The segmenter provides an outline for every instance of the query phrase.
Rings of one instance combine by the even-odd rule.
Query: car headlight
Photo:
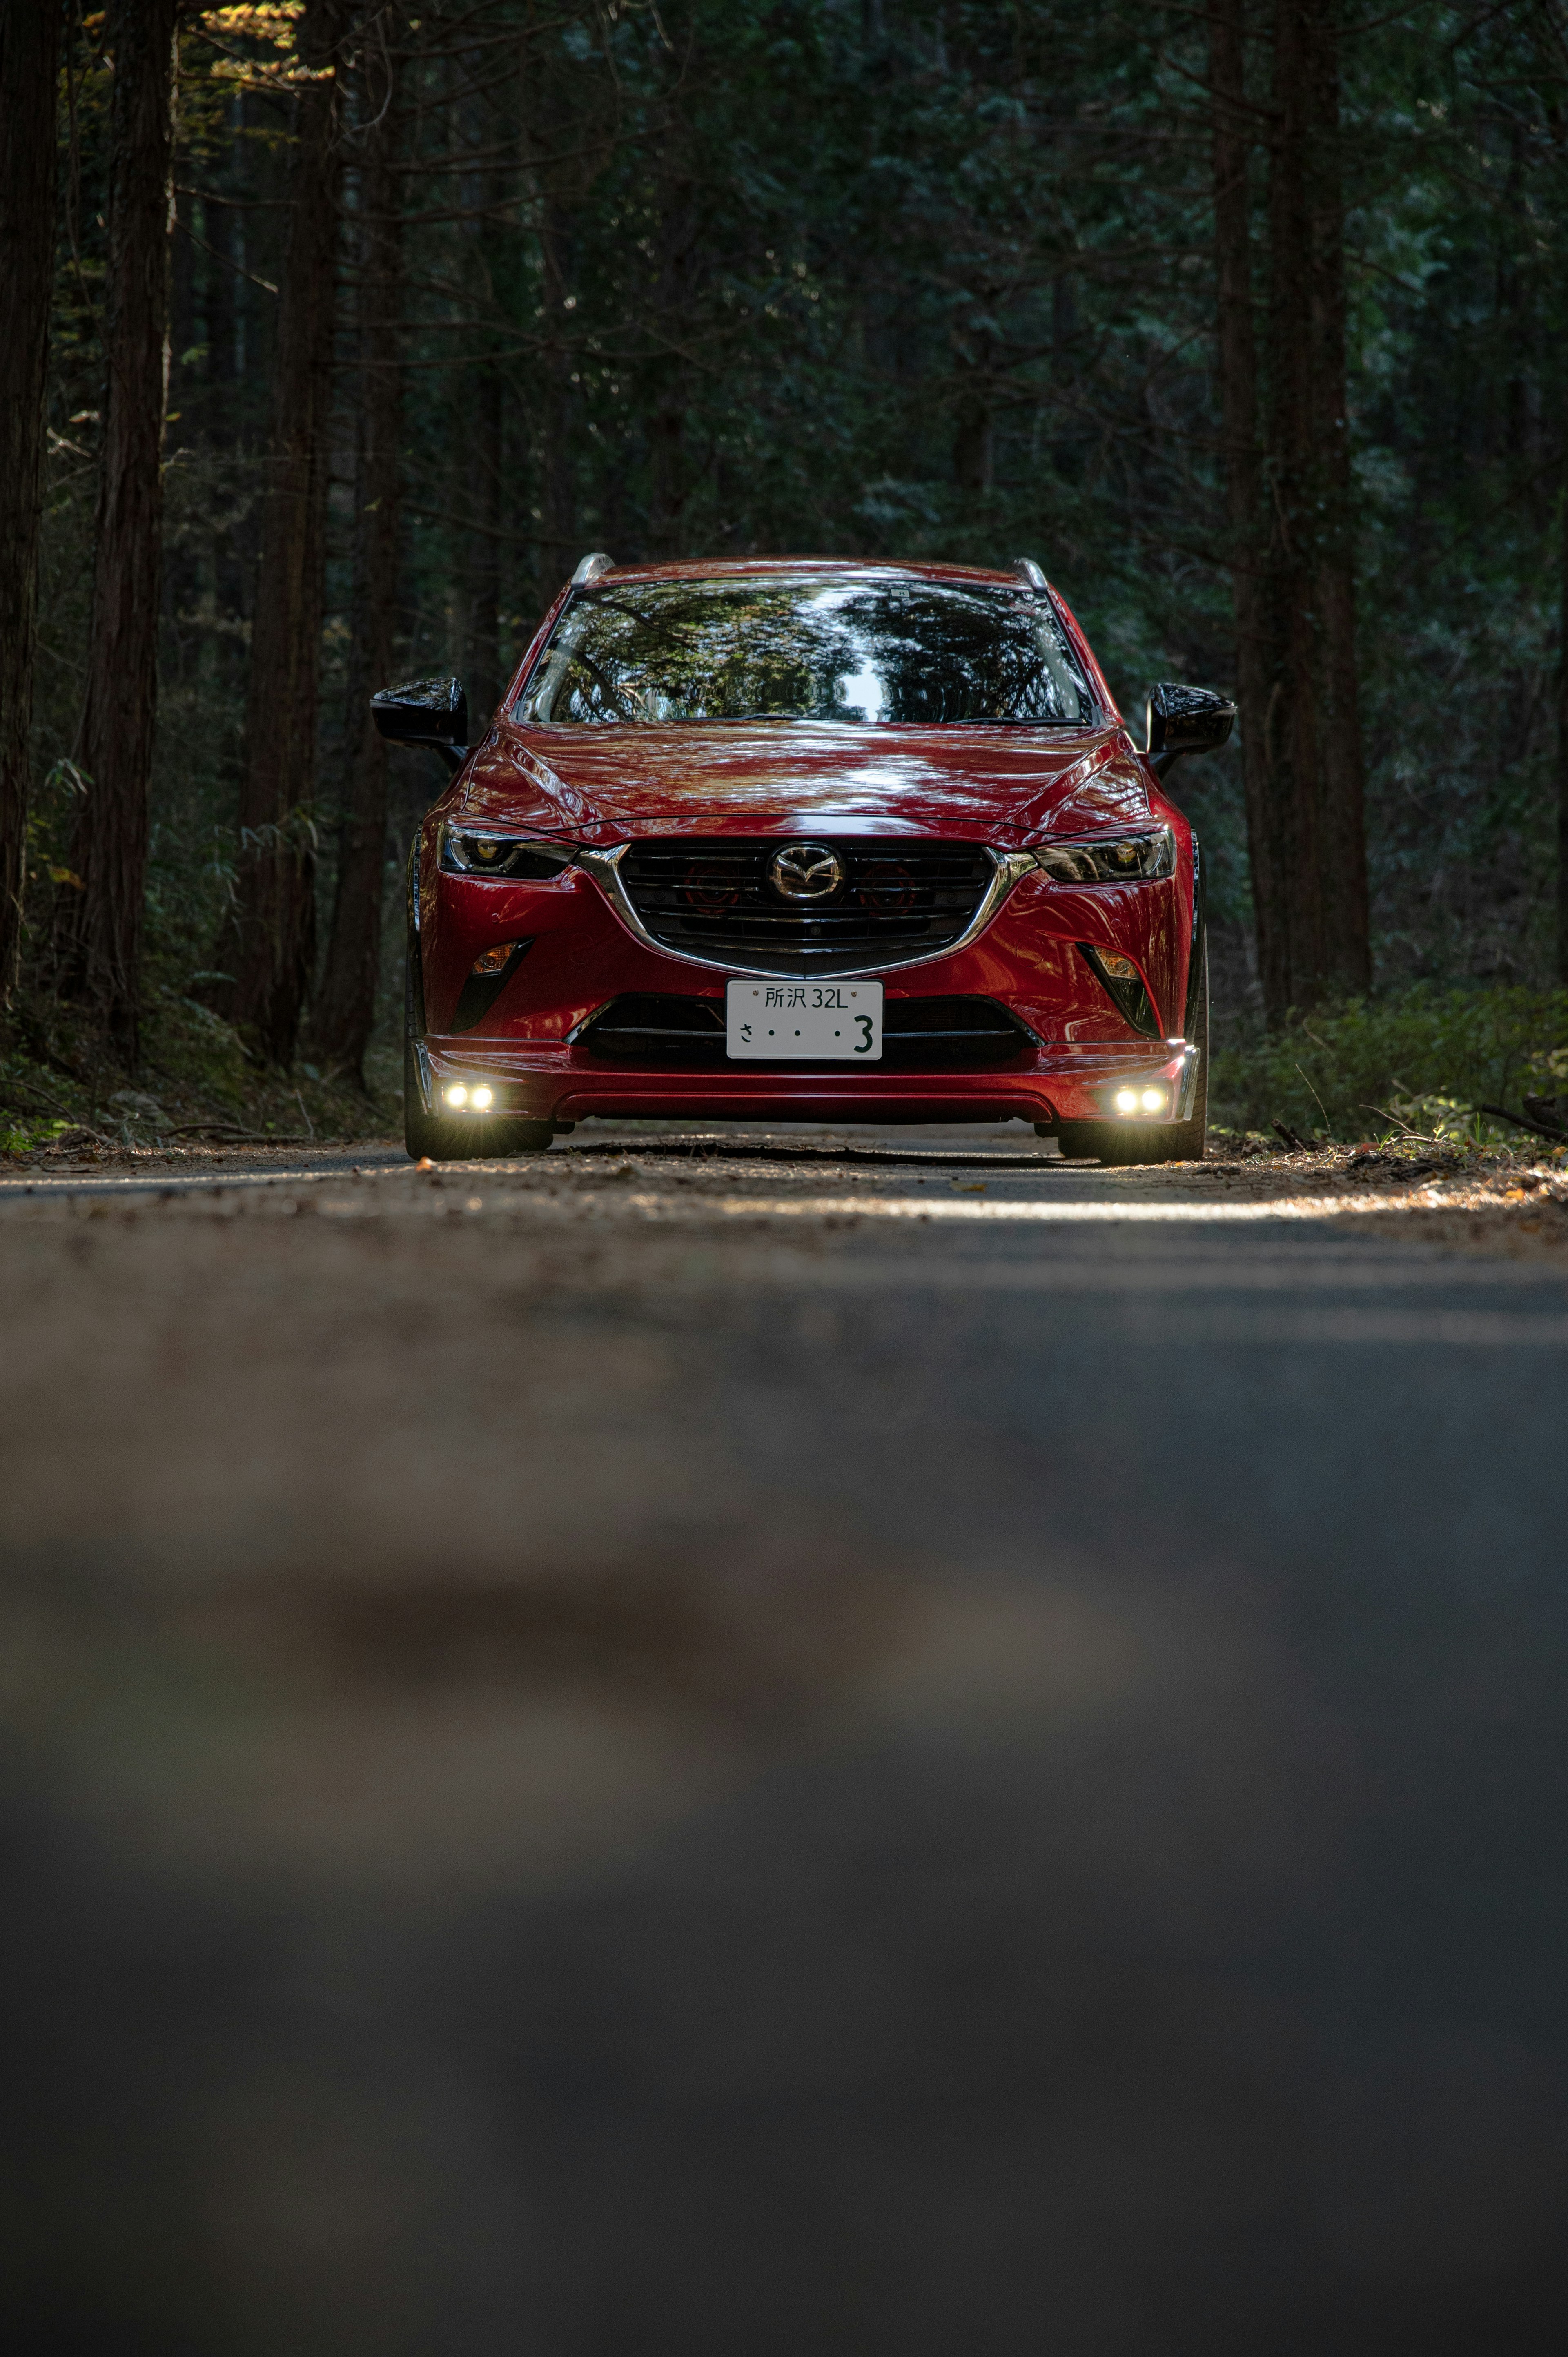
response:
[[[576,858],[576,846],[485,830],[464,830],[449,825],[443,826],[439,861],[442,870],[465,876],[518,880],[549,880],[562,874]]]
[[[1066,839],[1033,847],[1032,856],[1037,866],[1053,880],[1079,885],[1150,880],[1169,877],[1175,870],[1176,848],[1172,829],[1162,828],[1149,833],[1097,839]]]

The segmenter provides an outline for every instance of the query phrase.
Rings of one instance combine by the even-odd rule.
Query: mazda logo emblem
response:
[[[781,898],[794,901],[821,901],[837,892],[844,881],[844,865],[838,853],[830,846],[807,842],[785,845],[773,854],[768,871],[773,888]]]

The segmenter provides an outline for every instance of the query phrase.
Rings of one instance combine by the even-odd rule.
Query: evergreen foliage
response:
[[[1014,0],[469,0],[412,11],[367,0],[337,48],[343,145],[317,763],[297,795],[326,942],[357,615],[353,555],[361,479],[363,241],[355,238],[371,124],[391,110],[401,231],[402,520],[394,637],[399,674],[457,671],[477,704],[498,692],[576,557],[779,551],[1039,560],[1079,612],[1134,725],[1153,678],[1234,679],[1214,354],[1216,296],[1206,21],[1192,8]],[[1559,1045],[1556,672],[1563,577],[1566,21],[1560,0],[1339,13],[1350,396],[1376,996],[1409,987],[1534,992],[1543,1051]],[[248,661],[301,88],[299,6],[193,8],[181,17],[160,696],[148,881],[148,952],[156,987],[202,999],[235,890]],[[60,92],[61,194],[35,726],[27,950],[38,977],[75,809],[101,390],[110,77],[92,16],[77,21]],[[1239,758],[1231,751],[1173,780],[1208,853],[1219,1037],[1241,1042],[1259,1029]],[[396,1028],[402,859],[437,775],[396,753],[387,833],[383,1020]],[[1257,251],[1263,253],[1273,12],[1246,13]]]

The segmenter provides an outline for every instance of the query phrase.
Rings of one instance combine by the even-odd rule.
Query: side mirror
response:
[[[1186,754],[1216,750],[1229,740],[1236,716],[1236,705],[1213,691],[1164,682],[1151,689],[1148,701],[1148,740],[1146,751],[1157,775],[1163,779],[1174,762]]]
[[[455,773],[468,755],[467,695],[461,682],[451,677],[409,683],[377,693],[371,699],[371,715],[380,735],[391,740],[413,746],[426,746],[436,751]]]

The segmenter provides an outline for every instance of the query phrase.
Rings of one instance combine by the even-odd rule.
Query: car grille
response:
[[[576,1043],[593,1057],[618,1064],[653,1064],[674,1070],[800,1069],[783,1060],[729,1061],[725,1050],[725,1000],[718,996],[628,995],[607,1004],[592,1017]],[[987,1071],[1012,1062],[1034,1045],[1032,1034],[995,1002],[976,996],[888,999],[885,1006],[883,1057],[874,1069],[884,1071]],[[834,1062],[808,1068],[835,1071],[843,1067]]]
[[[619,877],[643,927],[662,946],[744,970],[808,976],[831,974],[938,953],[963,935],[993,877],[994,865],[983,845],[933,841],[837,841],[824,837],[844,863],[845,879],[831,900],[803,906],[780,898],[768,879],[768,864],[782,839],[767,840],[688,839],[634,843],[619,861]]]

